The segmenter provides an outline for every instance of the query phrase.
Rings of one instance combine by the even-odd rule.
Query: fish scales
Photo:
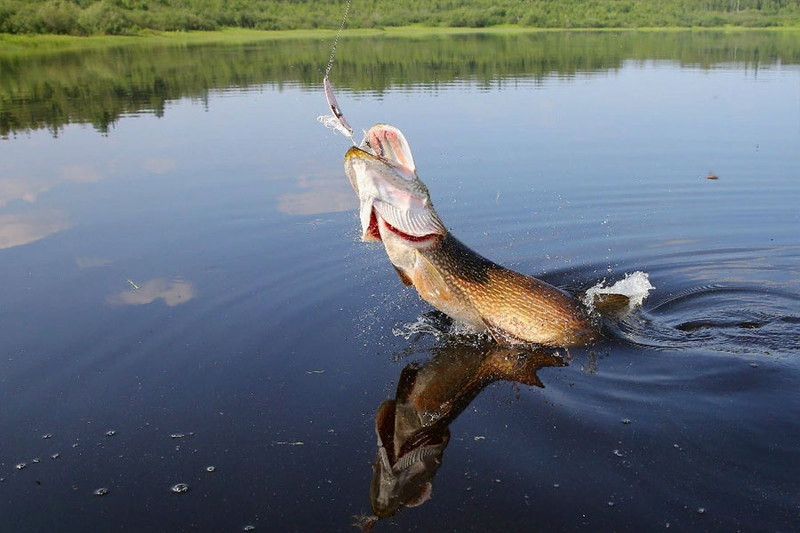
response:
[[[421,251],[442,272],[447,284],[452,286],[461,296],[461,300],[472,306],[495,336],[505,336],[504,340],[511,343],[524,341],[551,346],[561,346],[589,342],[593,336],[593,330],[587,317],[575,300],[556,288],[541,281],[498,265],[474,252],[448,233],[442,240],[441,245]]]
[[[382,242],[389,258],[404,284],[413,284],[422,298],[453,318],[478,331],[488,330],[500,344],[535,344],[552,347],[568,346],[589,343],[595,336],[595,330],[587,314],[575,298],[542,281],[510,270],[479,255],[450,234],[434,209],[428,189],[418,176],[408,144],[399,129],[385,124],[378,124],[365,133],[361,146],[350,148],[345,156],[345,171],[360,200],[360,218],[362,226],[362,240]]]

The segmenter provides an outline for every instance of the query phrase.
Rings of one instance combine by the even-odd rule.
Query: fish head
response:
[[[403,507],[415,507],[427,501],[431,496],[433,478],[442,462],[444,450],[449,442],[450,434],[448,426],[421,427],[408,438],[404,439],[397,435],[394,428],[397,405],[396,400],[388,400],[382,405],[376,418],[376,433],[378,437],[378,450],[373,466],[373,475],[370,487],[370,499],[373,512],[376,517],[383,518],[393,515]],[[403,442],[396,442],[399,437]]]
[[[395,127],[379,123],[367,131],[360,146],[350,148],[345,156],[344,167],[349,180],[359,198],[360,206],[359,212],[362,229],[362,241],[382,241],[388,246],[387,240],[399,241],[408,246],[418,248],[426,246],[446,234],[446,228],[435,211],[427,188],[417,175],[417,171],[409,145],[401,131]]]

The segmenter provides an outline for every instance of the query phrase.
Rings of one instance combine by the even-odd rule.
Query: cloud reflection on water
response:
[[[16,200],[20,200],[30,203],[35,202],[40,194],[47,192],[63,183],[95,183],[103,179],[105,175],[97,169],[86,165],[69,165],[60,167],[55,173],[21,177],[6,177],[0,178],[0,208]]]
[[[177,279],[170,282],[163,278],[157,278],[146,281],[134,288],[111,295],[106,299],[110,304],[127,305],[144,305],[149,304],[158,299],[162,299],[167,306],[172,307],[188,302],[196,297],[196,292],[192,284],[183,280]]]
[[[106,177],[99,170],[87,165],[68,165],[59,167],[53,174],[43,174],[31,177],[0,177],[0,209],[15,201],[21,201],[31,204],[37,201],[39,196],[64,183],[95,183]],[[34,209],[16,213],[0,214],[0,249],[10,248],[31,243],[69,228],[72,224],[64,211],[55,209],[39,210]]]
[[[56,210],[41,210],[0,215],[0,249],[10,248],[34,242],[72,226],[64,212]]]
[[[327,172],[316,175],[310,174],[299,175],[296,186],[304,192],[284,193],[277,198],[279,212],[290,215],[313,215],[351,210],[357,208],[357,198],[347,181],[343,173],[333,175]]]

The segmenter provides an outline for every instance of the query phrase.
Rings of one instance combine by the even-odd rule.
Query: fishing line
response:
[[[346,6],[342,20],[333,43],[329,61],[325,70],[325,78],[329,78],[330,71],[333,65],[337,48],[338,42],[345,26],[349,12],[352,0],[347,0]]]
[[[339,107],[335,97],[329,77],[335,58],[338,42],[345,26],[349,12],[352,0],[347,0],[343,18],[333,43],[329,60],[325,72],[323,81],[325,94],[328,105],[333,115],[324,115],[317,117],[317,120],[327,128],[338,131],[350,139],[354,146],[356,143],[353,136],[353,130],[345,118]]]

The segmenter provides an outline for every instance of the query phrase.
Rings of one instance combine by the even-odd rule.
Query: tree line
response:
[[[755,27],[800,25],[800,0],[401,0],[353,0],[348,21],[348,28],[375,28],[414,25],[453,27],[487,27],[500,25],[545,28],[716,27],[726,25]],[[166,31],[214,30],[226,27],[235,27],[271,30],[338,28],[347,0],[0,0],[0,33],[22,34],[116,35],[137,34],[147,30]]]
[[[215,90],[233,87],[290,85],[321,93],[321,83],[330,43],[314,39],[265,39],[252,43],[216,45],[146,44],[31,53],[0,50],[0,138],[29,130],[48,129],[55,135],[69,123],[88,123],[106,133],[121,116],[128,113],[164,114],[168,102],[183,98],[206,99]],[[466,81],[488,88],[520,82],[537,83],[550,76],[567,77],[619,70],[626,61],[666,60],[705,69],[736,62],[753,71],[774,65],[800,65],[800,41],[794,32],[724,32],[720,31],[610,32],[529,32],[446,34],[433,35],[422,41],[413,37],[362,36],[341,38],[335,74],[338,91],[375,94],[398,88],[426,87],[429,91]],[[324,112],[324,99],[320,95],[318,112]]]

